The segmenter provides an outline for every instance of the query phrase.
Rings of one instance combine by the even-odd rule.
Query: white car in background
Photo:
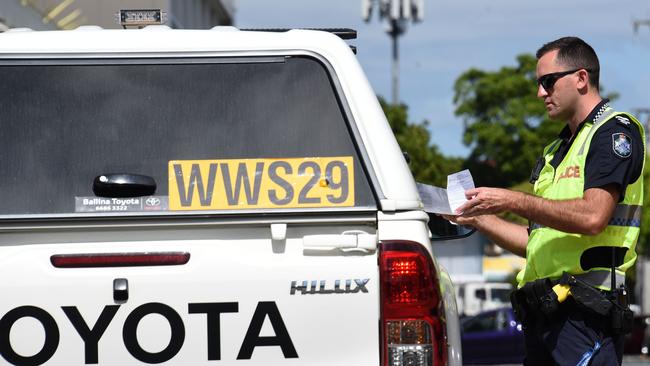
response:
[[[459,314],[466,316],[472,316],[484,311],[497,309],[510,306],[510,294],[513,290],[513,284],[502,282],[468,282],[455,285],[456,296]]]

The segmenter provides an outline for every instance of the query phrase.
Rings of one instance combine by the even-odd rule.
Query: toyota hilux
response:
[[[308,30],[248,31],[219,26],[209,30],[175,30],[159,24],[141,29],[111,30],[88,26],[68,31],[33,31],[19,28],[0,34],[0,219],[0,362],[19,365],[128,364],[237,365],[461,365],[460,344],[454,292],[448,274],[438,265],[431,248],[431,240],[461,236],[460,231],[424,210],[414,179],[372,89],[348,43],[332,32]]]

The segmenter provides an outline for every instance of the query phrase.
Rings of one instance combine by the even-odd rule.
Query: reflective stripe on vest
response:
[[[574,275],[574,277],[592,286],[602,289],[606,290],[610,290],[611,284],[611,270],[601,269],[595,269],[588,272],[580,274]],[[615,271],[615,287],[618,288],[625,283],[625,274]]]
[[[641,220],[642,206],[638,205],[632,205],[618,204],[613,215],[608,224],[608,225],[613,226],[621,226],[640,227]],[[530,222],[530,231],[534,230],[546,227],[546,226],[533,222]]]

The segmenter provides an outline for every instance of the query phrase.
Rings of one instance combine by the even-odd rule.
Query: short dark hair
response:
[[[572,69],[578,69],[583,68],[588,70],[590,84],[597,89],[599,88],[599,60],[593,48],[583,40],[577,37],[564,37],[545,44],[537,51],[536,56],[538,60],[547,53],[558,49],[557,61],[562,64]]]

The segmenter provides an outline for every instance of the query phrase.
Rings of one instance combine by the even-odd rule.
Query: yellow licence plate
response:
[[[272,208],[341,207],[354,206],[354,175],[353,156],[343,157],[321,157],[274,159],[231,159],[209,160],[176,160],[168,162],[169,196],[169,210],[216,210]]]

